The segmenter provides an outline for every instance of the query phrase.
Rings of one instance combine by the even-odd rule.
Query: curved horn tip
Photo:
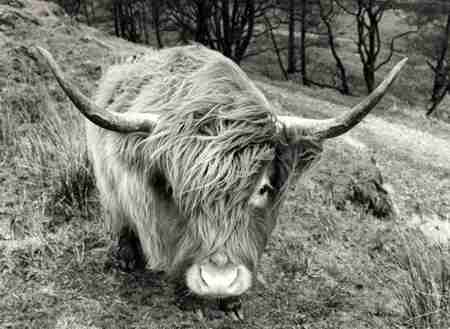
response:
[[[99,107],[86,96],[68,79],[64,75],[59,66],[49,51],[41,47],[37,46],[35,48],[39,54],[43,57],[59,84],[63,90],[75,106],[85,117],[98,126],[105,129],[122,133],[143,132],[151,132],[158,121],[158,115],[151,113],[123,113],[111,112],[105,109]]]
[[[349,111],[335,118],[328,120],[329,124],[325,124],[323,128],[317,131],[317,135],[324,139],[336,137],[343,134],[348,131],[360,122],[378,103],[388,90],[389,88],[394,82],[408,60],[407,56],[393,67],[387,76],[365,99],[355,106]]]
[[[52,68],[56,65],[53,64],[56,64],[52,54],[49,51],[42,47],[38,46],[34,46],[33,45],[32,50],[36,51],[39,55],[41,55]]]
[[[409,59],[410,58],[406,57],[404,58],[400,61],[400,62],[396,64],[396,66],[400,66],[401,69],[406,63]]]
[[[390,71],[391,76],[396,77],[401,70],[402,70],[406,63],[409,59],[408,57],[405,57],[395,65],[391,72]]]
[[[94,123],[102,127],[104,126],[103,121],[106,121],[106,126],[110,118],[103,118],[104,111],[100,109],[86,96],[68,79],[67,79],[65,75],[51,53],[43,47],[35,46],[34,49],[40,55],[62,89],[79,111],[86,117]]]
[[[394,81],[408,60],[406,56],[393,67],[387,76],[373,92],[360,103],[347,112],[337,117],[333,118],[318,120],[305,119],[301,118],[285,116],[278,116],[278,120],[283,124],[292,141],[296,141],[303,136],[307,135],[312,136],[318,139],[324,139],[336,137],[348,131],[362,120],[380,100]]]
[[[34,46],[31,48],[39,52],[41,55],[46,56],[50,55],[51,56],[49,52],[44,48],[39,46]]]

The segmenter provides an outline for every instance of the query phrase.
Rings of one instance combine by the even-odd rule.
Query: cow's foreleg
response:
[[[133,230],[127,227],[126,227],[121,230],[118,240],[118,242],[113,251],[114,262],[121,270],[129,272],[138,269],[143,269],[145,265],[144,257],[139,239]]]
[[[179,308],[185,311],[190,311],[194,313],[198,320],[202,322],[209,319],[214,319],[223,317],[224,314],[235,321],[243,321],[244,319],[241,298],[239,297],[229,297],[224,299],[202,298],[193,294],[181,279],[175,282],[175,289],[176,303]]]
[[[244,319],[241,298],[239,297],[231,297],[219,301],[219,308],[232,319],[236,321],[243,321]]]

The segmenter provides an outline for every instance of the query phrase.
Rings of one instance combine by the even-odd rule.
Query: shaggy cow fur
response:
[[[160,115],[160,120],[151,135],[139,133],[123,134],[104,130],[88,122],[87,135],[97,181],[110,230],[116,234],[128,228],[137,233],[149,268],[175,272],[220,250],[224,251],[232,262],[245,264],[253,270],[274,226],[289,177],[295,166],[306,167],[320,152],[320,146],[310,141],[291,147],[284,144],[268,101],[238,66],[218,53],[199,46],[189,46],[150,52],[131,62],[112,66],[103,77],[95,100],[100,107],[119,112],[152,112]],[[272,188],[269,209],[255,209],[249,206],[249,199],[254,194],[257,183],[264,171],[270,171]]]

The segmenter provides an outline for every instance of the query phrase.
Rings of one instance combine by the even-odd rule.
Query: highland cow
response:
[[[277,115],[264,95],[237,65],[217,52],[196,45],[160,50],[153,50],[131,61],[111,66],[103,76],[93,102],[85,96],[65,77],[57,64],[46,50],[38,48],[61,86],[75,105],[87,119],[87,142],[109,230],[117,237],[126,264],[132,265],[140,256],[147,268],[181,275],[192,294],[204,297],[222,297],[239,296],[251,287],[256,267],[273,229],[288,186],[320,156],[322,140],[342,135],[363,119],[381,98],[400,71],[406,60],[401,61],[374,92],[348,112],[335,118],[319,120]]]

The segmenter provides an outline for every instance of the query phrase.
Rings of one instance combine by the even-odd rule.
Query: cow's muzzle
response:
[[[240,295],[250,288],[252,280],[252,275],[245,265],[237,265],[229,262],[227,257],[221,253],[217,253],[202,262],[189,267],[186,273],[186,282],[189,289],[194,293],[200,296],[211,297],[227,297]]]

